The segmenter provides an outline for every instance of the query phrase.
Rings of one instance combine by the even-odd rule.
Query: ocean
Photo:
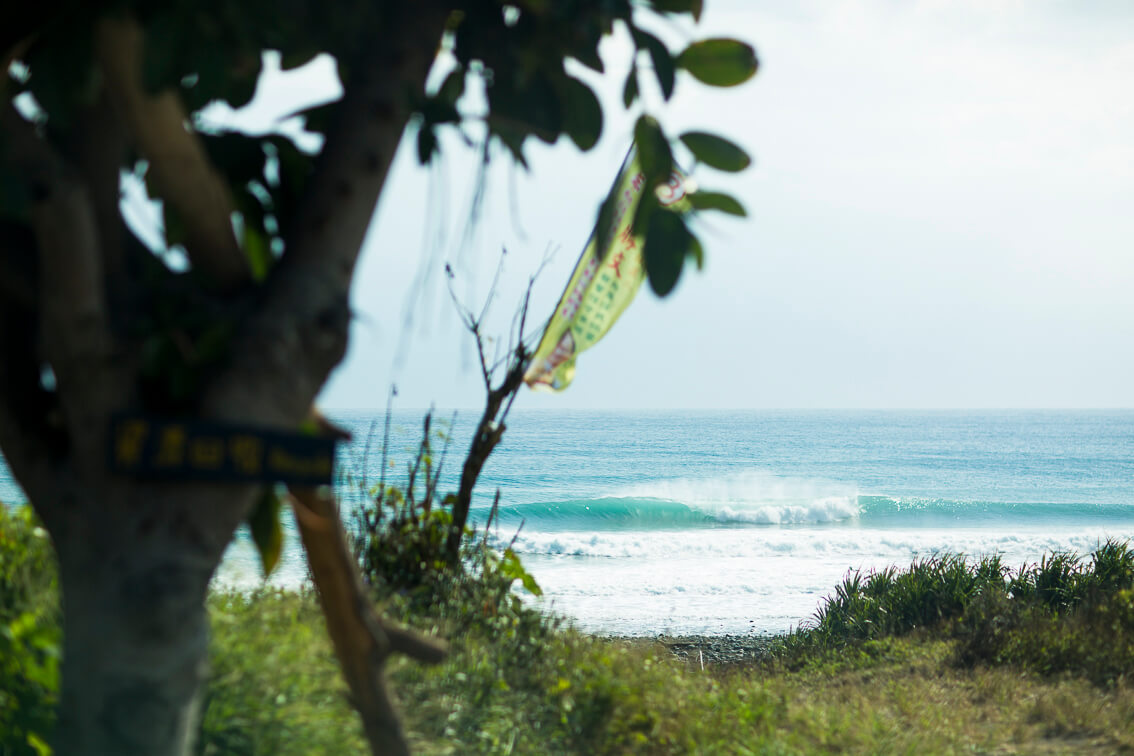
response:
[[[806,621],[848,571],[879,569],[942,553],[1001,554],[1010,566],[1033,562],[1052,549],[1087,554],[1107,538],[1134,539],[1134,410],[1041,411],[516,411],[509,417],[503,441],[485,467],[474,502],[474,519],[483,524],[496,490],[500,489],[500,516],[493,536],[500,545],[512,544],[543,589],[539,603],[589,631],[621,635],[782,633]],[[333,418],[353,431],[355,441],[342,447],[339,464],[346,512],[359,505],[361,486],[376,483],[381,473],[383,413],[334,413]],[[387,481],[399,482],[421,436],[421,412],[396,411],[392,416]],[[437,412],[433,426],[452,424],[441,488],[452,491],[478,414]],[[260,581],[258,565],[246,533],[239,534],[216,577],[220,583],[247,587]],[[306,578],[299,543],[290,522],[283,562],[272,583],[295,586]],[[9,494],[10,481],[0,481],[0,495]]]

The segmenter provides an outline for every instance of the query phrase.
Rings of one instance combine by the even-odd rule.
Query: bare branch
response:
[[[391,653],[399,652],[426,663],[437,663],[444,658],[447,649],[442,642],[384,622],[379,618],[365,592],[355,563],[349,552],[347,538],[330,492],[297,487],[290,490],[297,523],[330,634],[343,674],[351,691],[351,702],[360,715],[373,754],[409,754],[394,702],[383,678],[382,667]]]
[[[506,428],[505,421],[521,385],[530,357],[523,343],[522,335],[531,293],[540,268],[530,279],[518,318],[519,324],[518,343],[509,356],[505,375],[501,384],[493,388],[492,379],[497,366],[489,368],[486,361],[479,319],[466,318],[466,325],[475,338],[486,389],[485,407],[475,432],[463,467],[456,500],[453,507],[453,521],[446,544],[446,557],[454,563],[459,557],[459,547],[471,505],[473,491],[486,461],[501,439]],[[481,316],[487,313],[487,305]]]
[[[231,219],[233,207],[227,184],[211,164],[199,139],[186,128],[186,115],[176,92],[167,91],[152,95],[145,92],[142,81],[143,32],[137,22],[127,17],[106,17],[98,23],[95,34],[96,55],[118,114],[127,127],[138,151],[148,160],[157,192],[183,217],[187,231],[186,249],[192,265],[224,291],[233,291],[248,282],[250,274],[248,263],[233,234]]]
[[[485,299],[484,305],[478,318],[478,322],[483,322],[488,313],[495,295],[503,271],[507,253],[507,248],[502,248],[501,253],[488,294]]]

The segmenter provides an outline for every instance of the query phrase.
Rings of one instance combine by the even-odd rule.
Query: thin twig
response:
[[[392,385],[388,396],[384,426],[384,428],[379,488],[379,498],[376,504],[376,508],[379,512],[379,521],[381,518],[381,510],[385,503],[387,497],[385,483],[385,479],[388,456],[389,439],[392,408],[392,400],[397,394],[396,387]]]
[[[492,525],[498,514],[499,504],[501,493],[500,488],[497,488],[492,506],[484,528],[484,535],[482,543],[482,548],[487,548],[487,545]]]

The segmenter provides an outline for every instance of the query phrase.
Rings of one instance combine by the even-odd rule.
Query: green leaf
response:
[[[600,256],[604,256],[610,246],[606,243],[613,231],[614,220],[617,197],[611,194],[601,203],[595,226],[595,240]]]
[[[648,50],[664,99],[668,100],[672,95],[675,83],[675,70],[673,58],[665,44],[657,37],[649,33],[636,28],[632,28],[633,39],[638,48]]]
[[[27,745],[32,748],[37,756],[51,756],[52,750],[49,744],[35,733],[29,732],[26,738]]]
[[[625,108],[629,108],[637,98],[639,93],[637,78],[637,68],[633,65],[625,81],[623,92],[623,100]]]
[[[738,172],[747,168],[751,164],[751,159],[744,150],[732,142],[716,135],[704,132],[687,132],[681,135],[680,139],[696,158],[707,165],[723,171]]]
[[[304,66],[316,57],[321,51],[316,47],[302,47],[297,49],[281,52],[280,67],[282,71],[287,71]]]
[[[332,118],[336,113],[341,100],[332,100],[332,101],[303,110],[298,111],[285,116],[282,120],[296,116],[304,118],[304,128],[308,131],[325,134],[329,129]]]
[[[459,66],[448,74],[440,87],[436,96],[440,100],[455,105],[464,93],[466,81],[466,73],[463,67]]]
[[[252,537],[260,556],[265,579],[269,576],[277,565],[282,552],[283,540],[283,532],[280,522],[281,503],[274,486],[267,486],[248,519]]]
[[[178,245],[184,245],[187,237],[187,230],[180,216],[170,203],[163,203],[162,207],[163,217],[163,223],[167,248],[171,248]]]
[[[713,38],[696,42],[688,46],[677,58],[677,66],[686,70],[701,82],[713,86],[725,87],[738,85],[750,79],[756,72],[758,64],[754,49],[749,45],[738,40],[725,38]]]
[[[492,127],[492,134],[499,139],[502,144],[511,152],[514,160],[527,170],[529,166],[523,153],[523,148],[526,135],[522,132],[516,129],[500,124],[494,124]]]
[[[548,143],[554,143],[563,129],[564,117],[553,79],[546,73],[538,72],[528,77],[520,76],[518,72],[510,76],[498,75],[486,90],[490,110],[489,121],[509,121],[513,126]],[[561,71],[556,78],[565,78]]]
[[[689,249],[690,235],[681,216],[658,207],[649,217],[643,255],[648,279],[652,289],[660,298],[668,295],[676,285],[682,270],[686,253]]]
[[[267,236],[250,222],[245,222],[243,230],[242,247],[249,264],[253,281],[262,282],[266,277],[274,261]]]
[[[220,98],[229,104],[232,108],[237,109],[244,107],[253,99],[258,85],[262,64],[261,56],[256,52],[249,51],[239,57],[239,64],[231,66],[223,80],[223,88],[220,93]]]
[[[692,15],[695,21],[699,21],[703,8],[703,0],[652,0],[653,7],[658,11],[664,13],[688,13]]]
[[[432,127],[424,123],[419,129],[417,137],[417,156],[420,164],[425,165],[429,163],[438,146],[436,136]]]
[[[657,192],[643,192],[631,222],[632,233],[636,236],[644,237],[648,230],[648,223],[654,211],[660,204]]]
[[[583,81],[567,76],[563,94],[564,130],[581,151],[589,151],[597,142],[603,129],[603,114],[601,106],[593,91]]]
[[[533,577],[522,564],[519,558],[512,549],[508,548],[504,553],[503,558],[499,564],[499,571],[503,576],[514,580],[519,579],[524,589],[535,596],[542,596],[542,590]]]
[[[703,247],[699,239],[690,232],[689,239],[689,252],[696,264],[698,271],[703,270],[704,258],[704,252]]]
[[[646,179],[648,190],[667,179],[672,169],[672,153],[668,142],[657,120],[651,116],[643,115],[638,120],[635,126],[634,136],[638,151],[638,160]]]
[[[574,57],[581,63],[591,69],[599,73],[604,73],[604,66],[601,58],[598,53],[597,43],[595,46],[587,46],[576,49],[573,52]]]
[[[699,191],[687,196],[687,198],[693,208],[699,210],[716,210],[739,217],[747,217],[746,210],[740,202],[730,195],[718,192],[704,191]]]
[[[439,97],[425,99],[420,106],[419,111],[425,124],[429,126],[446,123],[456,123],[460,121],[460,115],[454,103],[447,102]]]

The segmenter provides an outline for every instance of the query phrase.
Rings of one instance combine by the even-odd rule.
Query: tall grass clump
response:
[[[1086,559],[1072,553],[1054,552],[1013,572],[996,555],[970,563],[957,555],[946,555],[913,562],[907,570],[891,568],[866,574],[850,572],[809,622],[773,644],[773,659],[794,668],[868,642],[921,630],[955,640],[955,661],[960,664],[1012,664],[1043,673],[1073,671],[1104,685],[1134,675],[1134,552],[1129,543],[1109,540]]]
[[[780,659],[802,659],[812,654],[841,649],[848,645],[887,637],[904,635],[918,628],[931,628],[962,614],[974,597],[984,592],[1004,592],[1006,570],[999,556],[986,557],[971,566],[960,555],[941,555],[922,560],[915,560],[908,569],[900,571],[893,567],[864,574],[860,571],[850,572],[815,613],[811,622],[778,641],[772,649]]]

